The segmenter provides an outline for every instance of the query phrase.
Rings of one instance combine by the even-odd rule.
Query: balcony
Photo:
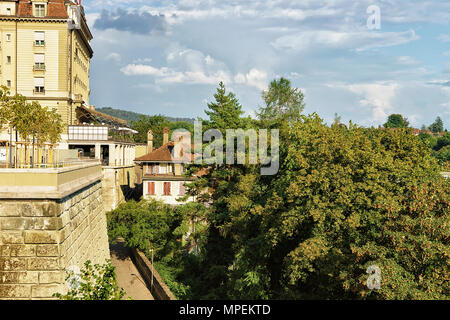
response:
[[[34,47],[41,48],[45,47],[45,41],[41,40],[43,41],[39,40],[35,40],[34,43]]]
[[[45,89],[42,87],[35,87],[35,89],[33,89],[33,94],[38,95],[45,95]]]
[[[33,71],[44,71],[46,70],[45,65],[46,64],[40,63],[36,63],[33,67]]]

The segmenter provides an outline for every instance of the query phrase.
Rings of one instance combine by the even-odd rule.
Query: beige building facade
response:
[[[90,60],[94,54],[90,44],[92,35],[87,25],[83,7],[75,2],[68,0],[29,0],[25,1],[21,0],[11,1],[0,1],[0,84],[8,87],[12,94],[18,93],[24,96],[30,101],[37,101],[43,106],[57,109],[66,126],[62,141],[67,140],[67,126],[77,124],[76,108],[82,106],[88,107],[90,94],[89,79]],[[6,140],[10,138],[6,131],[0,136],[0,140]]]

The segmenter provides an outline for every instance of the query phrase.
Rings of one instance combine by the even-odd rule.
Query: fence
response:
[[[79,159],[77,150],[66,150],[56,149],[57,145],[53,144],[36,144],[34,145],[30,143],[18,142],[11,144],[7,141],[0,141],[0,168],[19,168],[23,169],[38,168],[60,168],[83,164],[90,162],[100,162],[96,159]]]

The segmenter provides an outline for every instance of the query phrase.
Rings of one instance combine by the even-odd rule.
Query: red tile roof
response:
[[[135,159],[137,161],[155,161],[172,162],[173,160],[172,155],[172,151],[174,144],[173,142],[169,142],[161,147],[145,155]]]
[[[66,0],[49,0],[47,10],[47,14],[45,18],[60,18],[67,19],[68,16],[64,2]],[[31,1],[27,0],[19,0],[18,9],[18,16],[23,17],[32,17],[33,15],[32,5]]]
[[[173,141],[171,141],[159,148],[145,155],[135,159],[135,161],[150,162],[178,162],[180,161],[175,161],[172,156],[172,152],[173,148],[175,145]],[[194,159],[194,154],[191,153],[191,161],[195,160]],[[195,146],[191,145],[191,149]]]

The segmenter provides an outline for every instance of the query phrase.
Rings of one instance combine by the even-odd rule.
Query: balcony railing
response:
[[[36,94],[41,94],[41,95],[45,94],[45,90],[44,88],[36,89],[37,88],[33,89],[33,93]]]
[[[45,64],[35,64],[33,67],[33,71],[45,71],[46,67],[45,69]]]

